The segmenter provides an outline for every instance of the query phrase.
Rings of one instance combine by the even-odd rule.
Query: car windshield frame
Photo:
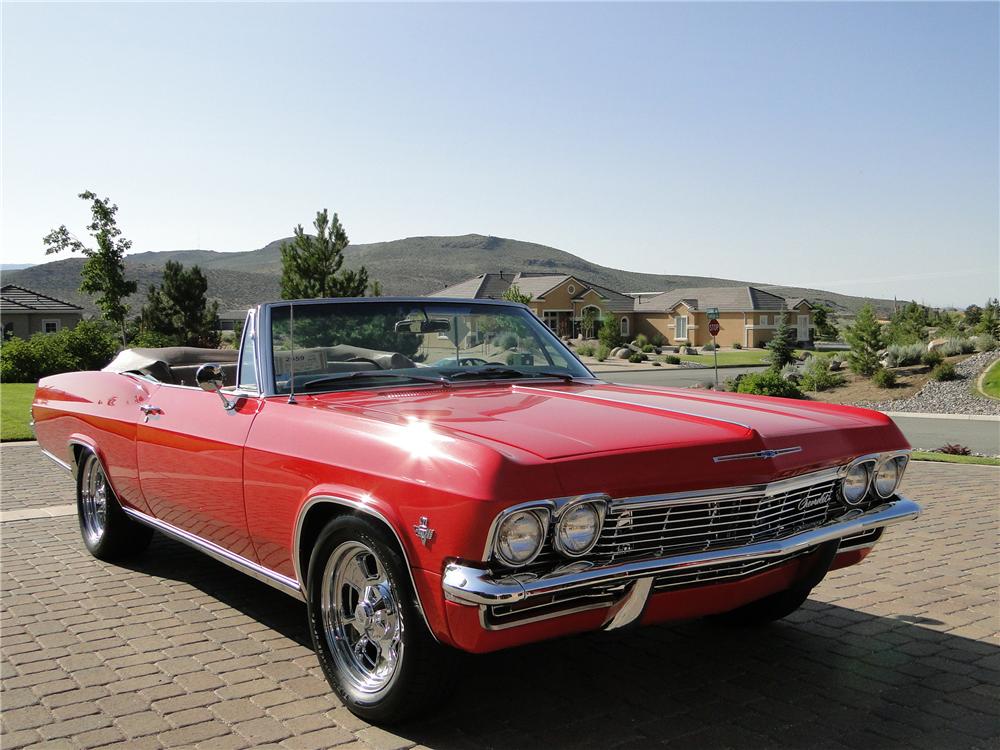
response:
[[[290,396],[289,389],[279,385],[274,359],[273,322],[291,316],[293,340],[295,311],[316,305],[373,306],[403,305],[415,307],[432,308],[436,311],[452,306],[457,314],[474,314],[489,315],[489,308],[505,308],[502,314],[513,314],[524,320],[537,345],[547,358],[546,347],[566,360],[566,366],[546,362],[540,367],[526,366],[523,378],[509,372],[517,366],[491,361],[482,379],[473,377],[474,367],[437,368],[431,363],[418,369],[398,368],[399,379],[388,377],[395,369],[372,370],[384,374],[369,378],[358,375],[339,378],[329,377],[321,388],[303,388],[296,373],[295,395],[316,395],[324,393],[407,387],[473,386],[487,384],[549,380],[569,382],[578,380],[582,382],[597,381],[596,377],[579,359],[570,348],[525,305],[503,300],[479,300],[451,298],[405,297],[381,297],[376,298],[329,298],[279,301],[260,304],[256,311],[256,355],[262,396]],[[431,383],[428,377],[413,379],[406,376],[407,371],[424,376],[461,372],[461,377],[453,381]]]

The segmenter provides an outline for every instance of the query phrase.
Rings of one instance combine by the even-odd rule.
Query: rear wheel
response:
[[[147,547],[152,536],[152,529],[130,519],[122,510],[99,459],[93,452],[88,450],[81,457],[77,483],[78,518],[83,541],[89,552],[99,559],[107,561],[121,560],[141,554]]]
[[[311,557],[307,577],[309,627],[314,647],[325,677],[350,711],[367,721],[389,723],[405,720],[446,696],[456,652],[435,642],[422,619],[404,561],[393,542],[375,525],[356,517],[341,517],[330,522],[320,535]]]

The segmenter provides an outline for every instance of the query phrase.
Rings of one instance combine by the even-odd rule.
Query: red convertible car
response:
[[[332,687],[354,713],[373,721],[396,721],[440,699],[457,651],[481,653],[575,633],[710,616],[741,624],[764,623],[792,613],[830,570],[859,563],[890,525],[917,516],[920,506],[896,494],[910,447],[886,415],[857,408],[709,391],[615,385],[600,381],[523,305],[491,301],[381,298],[274,302],[249,311],[239,352],[190,349],[127,350],[103,371],[62,374],[40,380],[31,411],[42,451],[76,476],[80,527],[85,545],[98,559],[113,560],[142,552],[155,529],[306,602],[314,648]]]

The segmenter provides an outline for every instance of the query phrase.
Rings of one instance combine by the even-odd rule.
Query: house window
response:
[[[687,316],[675,316],[675,337],[679,340],[683,340],[688,337],[687,330],[688,320]]]
[[[620,331],[622,336],[629,336],[629,321],[627,317],[622,317],[620,321]]]
[[[558,332],[558,313],[554,311],[543,311],[543,321],[553,332]]]
[[[55,333],[59,331],[61,327],[61,321],[57,320],[42,320],[42,331],[47,334]]]
[[[760,318],[760,324],[763,325],[768,325],[768,315],[761,315]]]
[[[569,295],[574,295],[576,291],[576,287],[571,284],[567,287],[567,291]]]

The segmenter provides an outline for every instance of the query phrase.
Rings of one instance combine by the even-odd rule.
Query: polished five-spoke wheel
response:
[[[359,542],[345,542],[334,550],[323,571],[322,594],[322,616],[326,639],[339,669],[358,692],[375,697],[391,688],[403,656],[403,625],[398,598],[382,564],[371,548]]]
[[[107,479],[97,457],[91,453],[87,457],[84,463],[80,484],[80,511],[82,532],[89,545],[97,545],[104,535],[107,522],[107,506],[108,488]]]
[[[331,686],[351,711],[371,722],[396,722],[420,713],[426,706],[439,702],[452,687],[451,675],[456,652],[437,643],[425,624],[413,587],[409,569],[396,538],[385,527],[356,516],[341,516],[331,519],[319,533],[311,552],[306,580],[310,632],[318,660]]]
[[[77,501],[80,530],[85,546],[96,557],[103,560],[120,560],[140,554],[147,548],[152,535],[152,530],[130,519],[121,508],[100,459],[96,453],[88,449],[81,449],[78,459],[77,488]]]

